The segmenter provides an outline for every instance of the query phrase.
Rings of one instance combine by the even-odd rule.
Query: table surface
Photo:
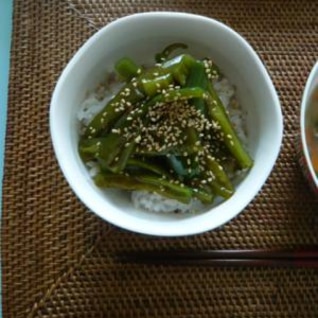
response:
[[[305,245],[318,245],[317,198],[311,193],[299,167],[296,149],[299,127],[299,104],[308,75],[317,58],[318,28],[318,8],[314,0],[264,1],[242,0],[189,1],[125,0],[113,1],[101,0],[87,1],[72,0],[64,1],[12,0],[14,12],[10,58],[10,83],[6,122],[5,169],[2,186],[1,244],[2,254],[2,317],[149,317],[158,318],[181,317],[228,317],[317,318],[318,287],[318,271],[312,269],[256,268],[232,268],[152,266],[126,264],[118,261],[115,255],[122,252],[149,249],[159,250],[188,249],[240,249],[282,247],[299,247]],[[279,95],[284,115],[284,137],[280,155],[268,181],[253,202],[236,218],[219,229],[196,236],[177,238],[151,238],[116,228],[88,211],[71,191],[57,164],[50,138],[48,113],[52,92],[63,68],[81,45],[98,29],[112,21],[132,12],[168,10],[197,13],[223,21],[244,36],[260,56],[270,75]]]
[[[0,93],[0,136],[0,192],[2,193],[2,187],[4,155],[5,127],[6,127],[6,117],[8,90],[9,61],[10,59],[10,48],[12,24],[12,0],[6,0],[0,2],[0,29],[2,30],[0,33]],[[2,317],[2,313],[1,306],[2,303],[1,298],[1,292],[0,294],[0,318]],[[2,195],[0,197],[0,214],[1,216],[2,199]],[[0,287],[1,285],[1,275],[0,277]]]

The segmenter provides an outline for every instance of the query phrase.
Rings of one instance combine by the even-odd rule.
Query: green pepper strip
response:
[[[116,72],[126,81],[128,82],[129,81],[134,77],[138,76],[138,75],[142,70],[142,68],[135,63],[132,59],[125,57],[123,58],[122,58],[116,62],[115,67]]]
[[[135,142],[132,142],[122,147],[122,150],[121,148],[118,155],[109,165],[109,170],[115,173],[121,172],[121,171],[125,169],[127,162],[131,155],[134,151],[136,144],[135,146]]]
[[[123,87],[115,97],[110,100],[107,104],[93,119],[89,124],[86,129],[84,133],[83,138],[93,138],[99,136],[103,132],[104,134],[110,130],[113,125],[122,115],[126,110],[128,101],[132,105],[138,102],[144,98],[144,94],[136,87],[130,82]]]
[[[178,49],[187,49],[188,47],[186,44],[182,43],[173,43],[164,48],[165,49],[161,52],[156,54],[155,56],[155,60],[158,64],[159,63],[163,62],[168,59],[169,55],[174,51]]]
[[[187,78],[186,86],[189,87],[199,87],[205,90],[209,89],[208,88],[208,83],[205,69],[202,63],[198,61],[195,61],[192,65],[189,70],[189,74]],[[205,116],[206,114],[206,105],[203,99],[202,98],[192,99],[192,104],[193,104],[195,108],[202,112]]]
[[[135,152],[139,155],[141,155],[149,158],[152,157],[163,156],[167,156],[171,155],[180,156],[185,152],[189,153],[190,154],[194,153],[195,151],[193,148],[186,145],[179,145],[177,146],[165,147],[164,149],[160,150],[149,150],[146,148],[140,148]]]
[[[209,182],[209,187],[210,185],[212,191],[216,194],[226,199],[230,198],[233,194],[235,192],[228,189],[218,182],[218,181],[215,180],[210,183]]]
[[[114,160],[118,153],[118,149],[123,146],[125,142],[125,138],[124,138],[118,134],[113,133],[109,133],[108,135],[104,137],[88,139],[84,139],[80,140],[79,145],[79,152],[82,159],[86,162],[93,159],[101,159],[106,167]]]
[[[198,87],[191,87],[187,88],[183,88],[170,90],[162,94],[156,96],[152,99],[152,103],[166,103],[183,100],[190,100],[196,98],[203,98],[205,95],[205,91],[202,89]]]
[[[225,111],[224,112],[224,107],[221,101],[213,89],[212,87],[210,90],[213,95],[211,93],[207,94],[207,100],[208,110],[209,116],[213,119],[219,124],[224,135],[224,142],[229,150],[238,162],[241,168],[246,169],[244,168],[250,169],[253,165],[253,161],[249,155],[245,150],[238,137]]]
[[[103,138],[94,138],[92,139],[81,139],[79,143],[78,148],[79,154],[81,158],[84,162],[87,162],[96,158],[96,152],[97,154],[101,143],[103,140]]]
[[[94,178],[95,183],[98,187],[107,188],[120,188],[120,189],[133,191],[134,190],[142,190],[157,193],[166,197],[177,200],[183,203],[188,204],[192,197],[192,190],[191,188],[172,183],[168,181],[162,179],[155,176],[145,175],[134,177],[124,175],[112,174],[106,173],[108,174],[98,173]]]
[[[175,79],[181,86],[185,86],[187,80],[188,72],[189,74],[189,69],[196,61],[191,55],[187,54],[183,54],[175,57],[162,63],[161,68],[170,70],[170,71]]]
[[[205,160],[208,170],[212,172],[215,178],[210,182],[208,182],[214,192],[222,196],[227,198],[231,196],[234,192],[234,188],[223,167],[222,166],[214,157],[210,156],[206,156]],[[206,175],[206,180],[209,180],[209,176],[207,176],[205,172],[204,174]]]
[[[160,74],[158,71],[158,76],[154,78],[143,78],[141,82],[142,82],[142,86],[143,90],[149,98],[159,93],[162,89],[162,88],[166,89],[169,84],[173,82],[173,74],[164,72],[166,73]]]
[[[122,149],[124,149],[126,140],[124,137],[116,133],[109,133],[106,137],[105,136],[99,144],[99,148],[97,152],[95,153],[95,157],[103,162],[104,167],[108,167],[110,169],[114,162],[118,162],[119,160],[119,154]]]
[[[209,204],[213,203],[215,197],[213,193],[209,190],[211,189],[195,188],[193,194],[193,196],[199,200],[204,204]]]
[[[171,154],[166,158],[170,166],[175,172],[179,176],[183,178],[190,179],[194,177],[200,173],[199,163],[194,160],[197,155],[198,149],[195,142],[199,141],[197,131],[192,127],[187,127],[185,130],[185,135],[187,136],[185,145],[179,155]],[[188,156],[187,157],[183,156],[184,152],[187,152]],[[188,159],[190,159],[190,164],[188,164]]]
[[[187,84],[190,88],[191,86],[195,85],[209,92],[207,96],[208,106],[208,113],[210,117],[218,122],[224,134],[225,138],[224,142],[232,154],[237,160],[241,168],[249,168],[253,165],[253,161],[249,155],[244,149],[235,131],[234,130],[226,112],[223,104],[207,77],[205,69],[202,62],[197,61],[191,64]],[[201,111],[205,112],[205,108],[202,104],[202,99],[198,99],[192,101],[195,107]]]
[[[171,177],[171,176],[168,171],[167,171],[160,166],[156,164],[149,162],[144,159],[129,158],[127,162],[127,164],[126,169],[130,171],[130,169],[138,168],[149,172],[157,174],[157,175],[162,176]]]
[[[227,175],[224,169],[220,163],[213,157],[209,155],[205,157],[205,159],[207,167],[211,171],[212,171],[217,181],[225,187],[230,191],[234,191],[233,185],[232,185],[230,180]]]

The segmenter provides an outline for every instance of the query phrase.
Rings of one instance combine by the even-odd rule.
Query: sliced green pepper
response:
[[[107,173],[98,173],[94,178],[94,182],[98,187],[107,188],[120,188],[120,189],[133,191],[134,190],[142,190],[157,193],[166,197],[177,200],[186,204],[188,204],[192,197],[192,191],[190,188],[169,182],[157,177],[148,175],[144,175],[135,177],[124,175],[115,174]]]
[[[172,52],[178,49],[187,49],[188,47],[186,44],[182,43],[173,43],[164,48],[165,49],[161,52],[156,54],[155,56],[155,60],[158,64],[159,63],[166,61],[168,59]]]
[[[116,62],[115,67],[116,72],[126,81],[128,82],[129,81],[133,78],[137,76],[142,72],[142,68],[135,63],[132,59],[125,57]]]

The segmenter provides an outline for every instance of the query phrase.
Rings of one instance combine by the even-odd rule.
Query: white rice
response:
[[[145,191],[131,191],[131,199],[133,204],[137,209],[141,209],[152,212],[159,213],[193,213],[201,211],[204,209],[204,205],[197,199],[193,199],[188,205],[175,200],[163,197],[158,194]],[[245,121],[245,115],[235,95],[235,88],[224,76],[222,79],[213,83],[214,88],[218,94],[226,109],[232,123],[235,128],[237,133],[243,144],[246,146],[247,142],[246,126]],[[77,115],[77,117],[81,124],[81,127],[85,127],[91,120],[106,104],[120,88],[119,83],[111,86],[99,86],[95,92],[90,93],[80,106]],[[96,175],[99,171],[98,165],[94,162],[88,162],[87,166],[90,176]],[[244,171],[232,177],[235,178],[242,178],[244,174]],[[213,204],[218,204],[219,200],[218,200]]]
[[[198,200],[193,199],[190,204],[185,204],[173,199],[166,198],[156,193],[152,193],[145,191],[132,191],[131,197],[133,204],[136,208],[143,209],[151,212],[162,213],[181,213],[190,212],[195,213],[201,211],[205,206]]]

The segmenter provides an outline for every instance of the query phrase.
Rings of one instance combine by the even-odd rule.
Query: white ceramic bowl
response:
[[[78,197],[89,209],[105,220],[122,228],[141,233],[160,236],[176,236],[191,235],[214,229],[229,221],[240,213],[257,194],[272,170],[280,149],[283,128],[281,108],[277,94],[269,76],[262,62],[250,45],[237,33],[225,25],[215,20],[191,14],[166,12],[156,12],[131,15],[117,20],[109,24],[96,33],[83,45],[67,65],[59,79],[53,94],[50,111],[50,128],[54,148],[58,162],[70,186]],[[106,194],[95,186],[77,152],[78,138],[76,116],[78,107],[85,98],[86,91],[93,89],[103,77],[106,71],[112,70],[115,62],[121,57],[128,56],[141,63],[153,61],[154,54],[172,42],[183,42],[188,44],[190,52],[198,58],[208,56],[212,58],[224,73],[237,87],[238,98],[247,114],[248,144],[249,151],[255,162],[253,167],[231,198],[218,206],[198,214],[152,214],[135,209],[127,197],[116,191],[110,191]]]
[[[318,87],[318,62],[316,62],[309,76],[304,90],[301,104],[300,123],[301,134],[300,135],[301,139],[300,146],[300,163],[304,173],[311,187],[317,195],[318,193],[318,179],[316,176],[312,163],[310,159],[309,150],[307,145],[305,129],[306,129],[306,114],[307,110],[310,105],[310,99],[314,89]]]

